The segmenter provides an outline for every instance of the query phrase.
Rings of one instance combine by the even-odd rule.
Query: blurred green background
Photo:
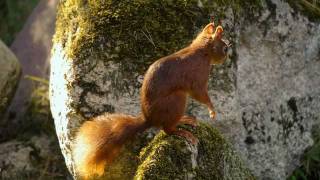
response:
[[[22,28],[29,15],[30,15],[33,9],[37,4],[40,0],[0,0],[0,38],[3,42],[9,46],[13,41],[16,35]]]

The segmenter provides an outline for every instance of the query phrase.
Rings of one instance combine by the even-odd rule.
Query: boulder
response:
[[[134,179],[143,180],[162,178],[163,179],[217,179],[226,180],[239,179],[254,180],[254,177],[232,147],[217,129],[212,127],[212,125],[207,123],[200,123],[200,125],[194,129],[186,128],[190,131],[198,138],[199,142],[197,145],[192,145],[183,138],[175,136],[167,136],[164,132],[160,132],[140,153],[140,163],[137,169]]]
[[[228,61],[223,65],[213,67],[209,85],[209,93],[218,113],[217,120],[214,124],[229,140],[256,177],[263,179],[285,179],[300,163],[300,159],[306,149],[313,145],[312,128],[319,123],[320,99],[317,91],[320,87],[319,70],[319,32],[320,28],[319,23],[312,21],[284,1],[276,0],[254,1],[256,3],[240,2],[227,3],[216,1],[146,1],[120,1],[116,2],[106,1],[75,2],[70,0],[60,1],[57,22],[57,26],[52,53],[51,66],[50,89],[51,108],[61,149],[70,172],[75,175],[72,159],[72,140],[78,127],[87,119],[105,112],[119,112],[133,115],[140,113],[139,92],[145,70],[155,60],[171,53],[187,45],[208,21],[210,14],[223,18],[222,24],[225,28],[225,37],[234,44]],[[206,107],[191,99],[186,112],[206,121],[210,121]]]
[[[51,108],[61,149],[69,169],[75,176],[74,166],[72,160],[72,140],[78,127],[87,119],[105,112],[119,112],[129,114],[140,114],[139,92],[144,72],[154,60],[174,52],[190,43],[202,26],[209,22],[209,15],[216,6],[209,2],[201,4],[197,1],[179,1],[175,2],[166,0],[159,1],[136,1],[132,2],[122,1],[91,1],[84,3],[67,0],[60,2],[57,17],[56,30],[52,52],[50,83],[50,98]]]
[[[0,41],[0,93],[0,125],[4,125],[6,122],[1,120],[3,117],[5,112],[8,107],[13,96],[15,92],[17,84],[19,81],[21,70],[20,64],[15,56],[1,40]]]
[[[105,173],[101,179],[134,179],[138,180],[159,179],[219,179],[227,180],[238,179],[254,180],[255,179],[244,163],[221,133],[209,123],[199,123],[198,127],[192,128],[185,125],[178,127],[192,132],[198,138],[199,143],[195,145],[190,144],[186,139],[176,136],[168,136],[162,131],[159,132],[150,130],[140,134],[132,141],[126,144],[119,156],[113,161],[112,165],[106,167]],[[156,132],[156,136],[149,136],[155,134]]]
[[[314,144],[312,132],[315,127],[320,124],[320,23],[312,21],[294,9],[287,3],[283,1],[267,1],[256,21],[250,21],[244,20],[240,28],[235,49],[237,56],[233,76],[233,88],[229,94],[212,91],[216,98],[216,103],[225,116],[222,116],[218,123],[228,137],[232,140],[235,147],[242,155],[257,177],[271,179],[284,179],[290,175],[295,168],[300,166],[300,160],[305,151]]]

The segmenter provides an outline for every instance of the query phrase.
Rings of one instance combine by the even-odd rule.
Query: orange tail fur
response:
[[[141,132],[148,128],[145,122],[142,118],[119,114],[107,114],[96,117],[91,121],[85,122],[80,128],[75,140],[73,151],[73,156],[75,164],[77,171],[81,177],[86,178],[96,176],[100,176],[104,173],[104,169],[105,165],[110,163],[114,159],[121,149],[122,145],[128,140],[133,137],[136,133]]]

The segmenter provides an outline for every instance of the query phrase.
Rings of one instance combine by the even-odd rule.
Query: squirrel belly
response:
[[[122,145],[126,142],[134,137],[137,133],[145,130],[149,127],[141,117],[136,117],[128,115],[120,114],[104,114],[94,118],[90,121],[86,121],[80,128],[77,134],[74,145],[73,150],[73,156],[75,164],[77,171],[82,178],[87,178],[92,177],[96,175],[99,176],[103,174],[104,172],[105,165],[110,164],[117,155],[121,149]]]

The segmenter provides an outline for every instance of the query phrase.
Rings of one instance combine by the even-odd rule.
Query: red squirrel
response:
[[[176,135],[184,137],[193,144],[197,143],[197,138],[190,132],[185,130],[177,129],[177,125],[182,124],[188,124],[196,127],[196,119],[192,117],[184,116],[186,105],[186,100],[188,95],[207,106],[209,111],[210,117],[214,120],[215,114],[214,107],[209,97],[207,87],[210,70],[212,64],[220,64],[224,62],[227,57],[228,45],[222,38],[223,29],[220,25],[215,28],[213,21],[207,25],[197,36],[189,46],[170,55],[159,59],[152,64],[145,74],[141,90],[141,104],[142,114],[136,117],[122,114],[107,114],[101,115],[83,123],[76,135],[73,150],[73,156],[76,169],[80,176],[86,179],[93,176],[99,176],[103,174],[105,165],[109,165],[119,152],[123,144],[130,139],[134,137],[134,135],[151,127],[155,127],[163,129],[168,135]]]

